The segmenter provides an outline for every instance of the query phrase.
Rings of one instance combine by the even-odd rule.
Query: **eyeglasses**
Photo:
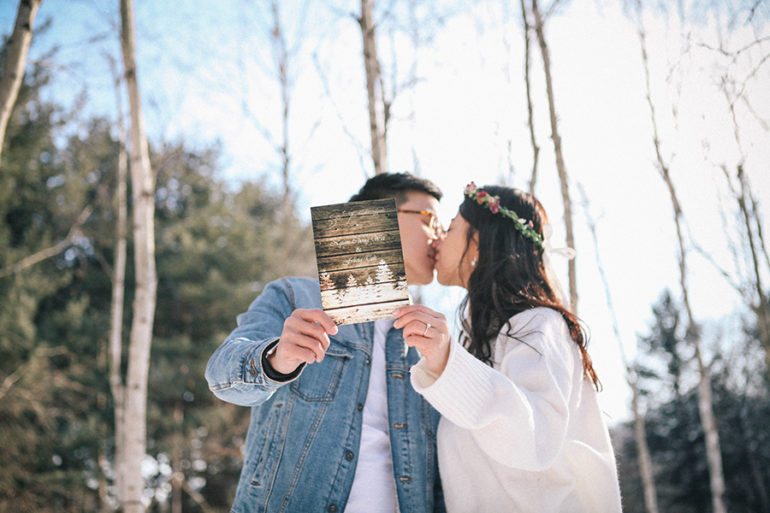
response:
[[[397,209],[397,212],[402,213],[416,214],[427,217],[429,218],[428,225],[431,229],[435,237],[437,238],[441,236],[447,232],[438,218],[434,213],[427,211],[423,210],[419,210]]]

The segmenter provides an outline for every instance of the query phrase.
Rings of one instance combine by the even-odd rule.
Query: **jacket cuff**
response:
[[[280,373],[274,369],[267,358],[268,353],[277,345],[279,340],[277,339],[270,343],[266,344],[261,353],[260,362],[263,373],[268,379],[278,383],[286,383],[292,381],[298,377],[304,368],[305,363],[300,364],[295,370],[287,374]]]

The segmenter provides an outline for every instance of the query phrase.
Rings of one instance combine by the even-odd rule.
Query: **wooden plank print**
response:
[[[391,317],[393,309],[410,303],[407,286],[395,201],[391,199],[377,200],[311,207],[311,214],[323,309],[338,325],[365,322]]]

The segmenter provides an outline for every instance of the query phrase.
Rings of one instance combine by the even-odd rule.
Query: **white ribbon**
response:
[[[543,254],[544,268],[546,273],[546,277],[552,289],[560,301],[565,307],[569,308],[569,297],[565,294],[551,261],[551,255],[558,255],[568,260],[573,259],[576,255],[576,251],[572,248],[567,247],[553,248],[550,241],[553,230],[551,224],[546,224],[543,228],[543,244],[544,250]]]

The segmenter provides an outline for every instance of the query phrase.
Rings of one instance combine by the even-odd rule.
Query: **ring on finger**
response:
[[[422,336],[425,337],[426,337],[428,332],[431,327],[431,325],[430,323],[426,323],[426,327]]]

